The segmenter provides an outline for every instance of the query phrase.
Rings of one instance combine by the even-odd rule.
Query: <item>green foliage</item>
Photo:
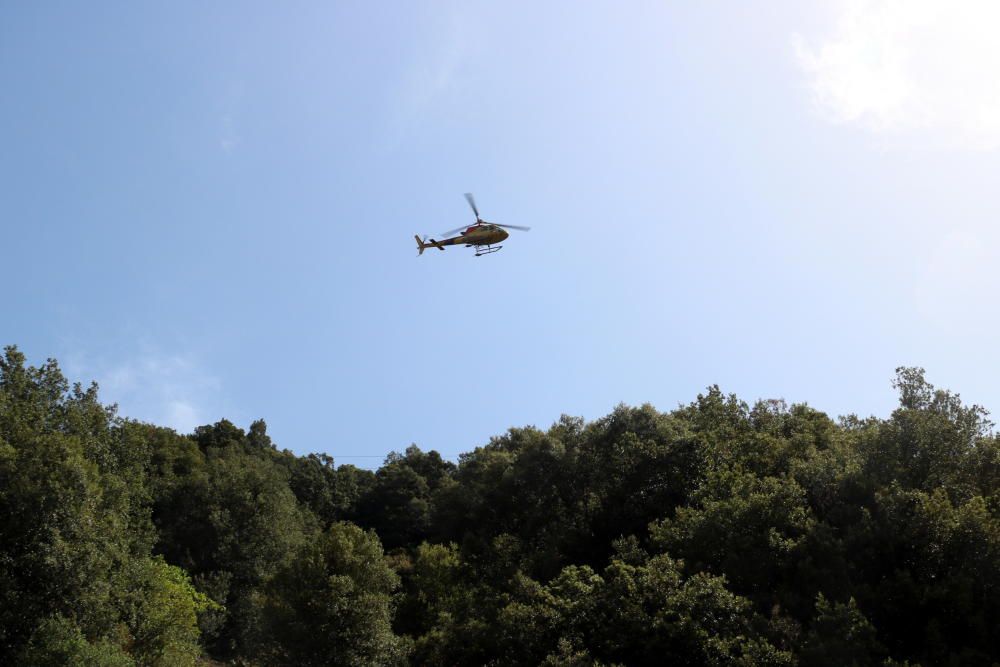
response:
[[[667,655],[675,665],[792,665],[792,655],[773,646],[754,630],[755,616],[748,601],[728,591],[723,578],[700,573],[685,580],[681,564],[662,554],[637,567],[614,559],[601,576],[588,567],[569,566],[545,586],[520,575],[512,582],[513,598],[499,613],[497,622],[500,639],[497,654],[503,664],[534,664],[562,659],[583,664],[604,660],[625,664],[657,664]]]
[[[896,481],[907,487],[927,491],[944,486],[955,496],[967,496],[976,492],[974,463],[977,448],[992,427],[985,409],[979,406],[964,406],[958,394],[936,389],[925,381],[923,368],[898,368],[894,385],[900,392],[900,408],[895,411],[890,420],[866,431],[859,441],[859,448],[864,458],[865,472],[880,486]]]
[[[770,644],[755,628],[759,621],[753,612],[749,601],[728,591],[725,578],[699,573],[685,579],[682,574],[683,564],[662,553],[639,567],[614,559],[606,571],[605,619],[600,627],[606,628],[602,651],[609,659],[630,664],[655,664],[660,656],[669,655],[679,664],[703,664],[792,665],[792,656]]]
[[[992,665],[1000,653],[1000,446],[986,411],[928,383],[921,368],[897,369],[900,406],[887,419],[846,417],[836,422],[808,406],[761,400],[752,406],[715,388],[671,412],[621,406],[592,424],[565,415],[548,429],[515,428],[462,456],[457,466],[415,446],[389,456],[377,472],[339,465],[322,453],[302,457],[277,449],[261,419],[244,430],[224,420],[187,434],[119,418],[98,400],[96,387],[70,386],[53,360],[32,368],[15,348],[7,348],[0,364],[0,664],[191,665],[210,659],[237,664],[338,664],[755,665]]]
[[[325,527],[336,521],[352,518],[359,499],[374,483],[374,474],[369,471],[357,469],[353,466],[342,466],[336,469],[332,458],[326,455],[309,454],[305,457],[298,457],[286,452],[276,458],[276,462],[288,469],[290,475],[289,486],[299,502],[311,510]]]
[[[929,494],[919,490],[908,490],[894,484],[877,494],[875,507],[847,537],[850,550],[857,553],[856,561],[863,584],[856,589],[856,597],[870,609],[870,618],[886,635],[884,642],[892,653],[932,664],[950,664],[956,655],[963,653],[968,656],[957,664],[974,664],[973,655],[985,656],[998,647],[995,630],[1000,611],[1000,521],[995,513],[990,513],[983,498],[977,495],[956,507],[942,488]],[[914,631],[921,637],[921,651],[909,653],[912,642],[907,640]]]
[[[654,523],[650,528],[654,544],[669,552],[683,554],[692,571],[726,574],[737,590],[757,599],[767,600],[787,571],[789,566],[815,522],[802,489],[792,478],[760,477],[744,470],[721,468],[710,472],[702,485],[692,496],[688,506],[678,508],[674,517]]]
[[[260,630],[262,603],[261,589],[305,542],[312,529],[311,518],[299,505],[289,487],[287,471],[270,460],[269,448],[253,448],[242,431],[226,421],[210,427],[200,427],[195,435],[204,454],[204,463],[177,484],[165,485],[166,497],[160,499],[155,516],[161,538],[156,547],[169,562],[179,565],[191,574],[199,588],[225,609],[224,616],[210,613],[203,628],[211,631],[212,650],[219,656],[247,655],[259,651],[266,641]]]
[[[86,665],[94,667],[135,667],[136,663],[132,657],[113,642],[106,640],[91,642],[85,637],[78,626],[70,620],[60,615],[42,620],[18,659],[17,663],[34,667],[63,667],[67,665]]]
[[[130,655],[145,664],[192,664],[201,652],[195,615],[208,607],[202,596],[193,590],[184,571],[148,557],[154,533],[149,518],[150,493],[146,485],[146,471],[154,466],[152,427],[119,420],[97,401],[96,389],[70,389],[53,361],[38,369],[24,366],[24,356],[9,347],[0,369],[0,477],[0,578],[4,605],[0,611],[0,659],[23,647],[23,661],[32,664],[131,664]]]
[[[417,547],[412,559],[397,565],[397,570],[403,577],[404,594],[397,625],[405,634],[420,635],[430,630],[434,623],[443,617],[460,614],[469,606],[464,572],[457,546],[453,543],[445,545],[424,543]]]
[[[281,664],[312,665],[382,665],[401,664],[405,659],[405,644],[391,632],[392,594],[400,581],[384,560],[378,537],[349,523],[337,523],[308,546],[276,576],[269,586],[268,623],[275,642],[274,659]]]
[[[127,575],[129,564],[149,551],[151,537],[142,464],[146,452],[127,425],[115,419],[114,410],[98,404],[95,386],[85,391],[77,385],[71,389],[53,360],[39,368],[26,367],[23,354],[9,347],[0,365],[0,662],[5,662],[34,634],[46,618],[73,618],[74,626],[89,639],[109,638],[123,619],[118,588]]]
[[[543,667],[589,667],[602,664],[598,661],[595,661],[586,650],[577,647],[569,640],[562,638],[557,642],[556,651],[547,655],[544,660],[540,663]]]
[[[160,558],[152,558],[143,563],[139,588],[133,594],[136,603],[131,621],[132,629],[131,653],[144,665],[168,667],[179,667],[196,664],[201,653],[199,641],[198,615],[221,608],[205,595],[194,588],[188,576],[181,568],[167,564]]]
[[[414,445],[410,445],[403,456],[397,453],[390,454],[375,476],[374,486],[359,500],[356,519],[361,525],[375,529],[388,549],[415,544],[426,538],[430,530],[432,511],[432,495],[450,476],[454,469],[454,465],[443,460],[437,452],[424,453]]]
[[[876,639],[874,628],[857,607],[854,599],[850,598],[846,604],[830,602],[820,593],[816,602],[816,616],[809,631],[805,644],[801,652],[801,666],[806,667],[859,667],[876,664],[885,651]]]

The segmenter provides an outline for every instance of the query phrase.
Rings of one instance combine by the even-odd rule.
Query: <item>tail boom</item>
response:
[[[433,239],[423,240],[418,236],[415,235],[415,239],[417,243],[418,251],[418,256],[423,254],[423,251],[428,248],[433,247],[438,249],[444,251],[443,244]]]

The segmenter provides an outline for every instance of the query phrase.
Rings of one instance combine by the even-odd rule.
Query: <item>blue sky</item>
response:
[[[830,412],[886,415],[896,403],[890,383],[896,365],[924,365],[932,382],[999,410],[997,329],[1000,108],[1000,50],[986,29],[999,17],[990,2],[853,2],[756,4],[643,2],[365,3],[6,3],[0,7],[0,276],[5,284],[0,336],[38,362],[56,356],[72,380],[96,380],[125,415],[185,430],[226,417],[243,426],[262,416],[277,444],[301,454],[324,450],[341,462],[371,466],[412,442],[453,457],[516,425],[547,426],[563,413],[597,419],[621,402],[671,409],[715,383],[747,400],[779,397]],[[484,218],[533,228],[513,233],[501,253],[480,259],[461,247],[417,257],[412,235],[437,233],[473,221],[461,194],[474,191]]]

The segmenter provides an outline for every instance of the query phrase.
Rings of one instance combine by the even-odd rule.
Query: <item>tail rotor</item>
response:
[[[418,247],[418,256],[423,254],[423,251],[427,248],[434,247],[444,252],[444,247],[433,239],[428,240],[426,235],[422,238],[415,235],[415,239]]]

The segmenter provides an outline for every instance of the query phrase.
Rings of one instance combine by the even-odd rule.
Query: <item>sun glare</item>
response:
[[[800,67],[807,74],[815,106],[822,116],[834,122],[856,124],[871,131],[898,136],[916,144],[938,147],[990,150],[1000,147],[1000,43],[993,32],[1000,19],[1000,4],[983,0],[961,0],[950,3],[932,0],[857,0],[843,4],[831,33],[818,37],[794,36],[793,42]]]

